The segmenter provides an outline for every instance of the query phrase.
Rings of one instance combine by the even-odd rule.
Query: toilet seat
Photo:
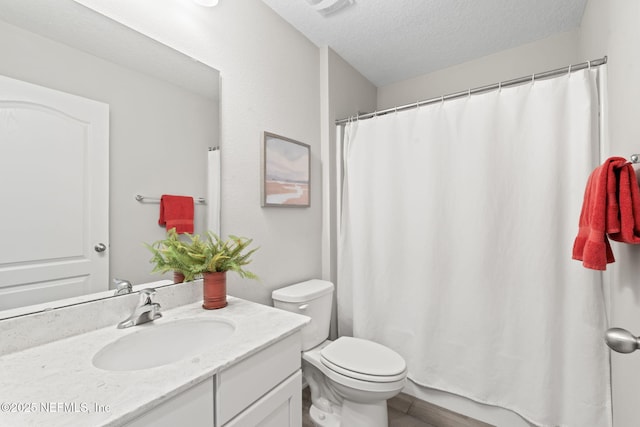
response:
[[[341,375],[361,381],[377,383],[389,383],[404,380],[407,371],[404,359],[394,351],[380,344],[367,340],[350,337],[342,337],[323,348],[320,352],[320,361],[327,368]]]

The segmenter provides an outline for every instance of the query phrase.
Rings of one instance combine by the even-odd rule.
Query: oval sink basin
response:
[[[198,355],[218,346],[232,335],[235,329],[233,324],[221,320],[209,319],[184,319],[161,324],[151,322],[143,325],[132,327],[141,329],[122,337],[104,347],[94,355],[92,362],[94,366],[101,369],[113,371],[126,371],[146,369],[172,363],[190,357]]]

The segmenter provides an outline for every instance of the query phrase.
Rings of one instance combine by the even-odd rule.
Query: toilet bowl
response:
[[[302,330],[302,365],[303,377],[310,387],[312,403],[310,415],[315,425],[321,427],[388,427],[386,400],[398,394],[405,385],[407,369],[404,359],[394,351],[380,344],[364,339],[349,337],[341,337],[333,341],[328,340],[329,325],[334,285],[329,281],[311,280],[276,290],[272,295],[275,307],[310,316],[312,321]]]

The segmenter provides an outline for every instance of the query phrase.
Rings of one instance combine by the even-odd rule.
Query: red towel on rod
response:
[[[160,206],[159,225],[166,226],[167,231],[174,227],[177,233],[193,233],[194,229],[194,202],[193,197],[185,196],[161,195]]]
[[[573,259],[581,260],[586,268],[598,270],[606,270],[606,264],[615,261],[607,235],[609,233],[621,233],[617,193],[618,189],[618,179],[615,172],[627,164],[626,159],[619,157],[613,157],[608,159],[591,173],[586,187],[582,209],[579,221],[579,231],[573,246]]]
[[[620,242],[634,244],[640,244],[640,190],[635,171],[631,163],[627,163],[621,167],[619,174],[618,189],[618,200],[620,215],[620,231],[610,234],[609,237],[614,240]]]

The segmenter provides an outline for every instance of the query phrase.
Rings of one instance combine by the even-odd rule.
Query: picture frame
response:
[[[310,196],[311,182],[310,178],[311,160],[310,146],[301,142],[265,131],[262,143],[262,207],[310,207]]]

